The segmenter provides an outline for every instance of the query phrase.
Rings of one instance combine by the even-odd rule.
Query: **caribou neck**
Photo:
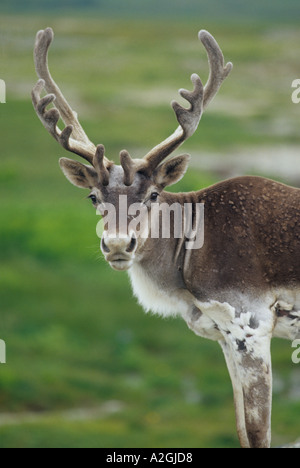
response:
[[[187,239],[184,237],[176,238],[172,235],[168,238],[148,238],[140,251],[137,252],[136,259],[132,268],[129,272],[134,292],[145,309],[148,310],[153,309],[153,304],[146,304],[141,296],[146,294],[146,288],[154,297],[154,290],[156,295],[161,294],[168,298],[168,303],[173,298],[178,301],[174,308],[172,315],[180,312],[180,309],[185,308],[183,302],[187,308],[193,307],[193,299],[187,287],[185,280],[185,270],[192,251],[186,249],[186,243]],[[177,193],[164,192],[161,197],[160,204],[165,204],[169,206],[175,205],[180,206],[182,211],[187,204],[193,210],[201,197],[201,192]]]

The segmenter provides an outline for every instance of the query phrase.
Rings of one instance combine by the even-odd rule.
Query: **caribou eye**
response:
[[[96,205],[98,200],[97,201],[97,197],[93,194],[89,195],[88,198],[92,201],[93,205]]]
[[[156,202],[159,196],[160,195],[156,192],[155,192],[151,194],[150,200],[154,202]]]

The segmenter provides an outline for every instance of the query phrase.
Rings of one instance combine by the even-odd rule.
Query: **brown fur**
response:
[[[213,291],[228,289],[242,289],[251,288],[266,289],[270,287],[285,286],[289,287],[300,286],[300,190],[264,178],[254,177],[242,177],[222,182],[198,193],[191,197],[205,204],[205,246],[191,258],[190,273],[186,280],[195,294],[202,297]],[[200,285],[196,279],[201,280]]]

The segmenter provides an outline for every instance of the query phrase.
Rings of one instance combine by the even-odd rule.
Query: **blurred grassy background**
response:
[[[129,2],[126,15],[119,17],[100,2],[93,14],[72,9],[72,2],[60,2],[61,6],[70,6],[68,14],[57,12],[19,13],[17,1],[10,4],[17,9],[0,16],[0,77],[7,83],[7,103],[0,105],[1,158],[0,181],[1,204],[0,219],[0,297],[1,311],[0,336],[7,344],[7,365],[0,365],[0,447],[237,447],[231,386],[221,351],[216,343],[195,337],[181,320],[165,320],[144,314],[132,296],[126,275],[111,271],[101,258],[95,228],[97,219],[85,193],[68,184],[59,170],[57,161],[64,153],[44,130],[34,113],[29,95],[36,78],[33,67],[32,50],[36,31],[51,25],[56,35],[50,61],[53,74],[74,108],[79,111],[82,123],[92,141],[105,144],[108,156],[115,159],[121,149],[126,148],[137,158],[174,131],[176,124],[169,103],[180,87],[190,88],[189,76],[195,71],[206,80],[208,71],[206,53],[196,39],[198,30],[204,28],[212,32],[222,46],[226,59],[234,62],[234,71],[205,115],[198,132],[184,147],[193,155],[193,166],[183,181],[174,190],[195,190],[218,181],[229,164],[227,157],[236,151],[241,155],[280,147],[287,152],[300,148],[299,107],[291,103],[291,81],[300,77],[299,50],[300,33],[298,19],[293,20],[298,4],[291,0],[284,3],[284,14],[275,8],[280,2],[274,2],[268,19],[257,6],[255,21],[248,22],[247,12],[239,11],[239,17],[223,21],[222,14],[179,15],[168,20],[168,0],[162,10],[164,17],[128,14],[135,1]],[[273,340],[274,377],[273,445],[289,442],[299,437],[300,369],[292,363],[290,342]],[[218,153],[220,171],[202,167],[201,156]],[[300,181],[299,170],[294,166],[291,171]],[[283,176],[274,168],[274,176]],[[181,12],[183,2],[176,2]],[[232,0],[227,7],[234,9]]]

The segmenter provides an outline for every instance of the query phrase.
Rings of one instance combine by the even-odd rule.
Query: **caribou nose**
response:
[[[133,231],[130,236],[111,236],[104,232],[101,242],[101,248],[106,257],[114,257],[117,255],[124,255],[126,258],[126,254],[132,254],[136,251],[137,245],[137,239],[136,235]]]

